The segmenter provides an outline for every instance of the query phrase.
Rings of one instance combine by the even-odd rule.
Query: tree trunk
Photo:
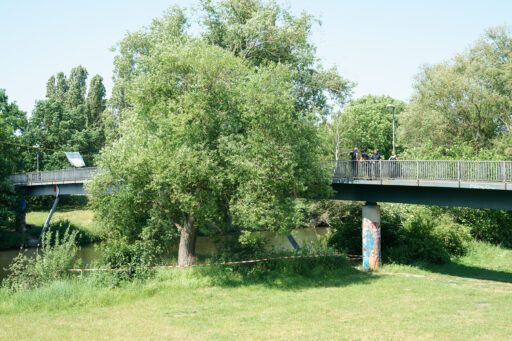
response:
[[[189,266],[194,263],[195,255],[195,249],[197,232],[194,226],[194,218],[190,215],[186,214],[185,216],[183,225],[181,231],[178,255],[178,266]]]

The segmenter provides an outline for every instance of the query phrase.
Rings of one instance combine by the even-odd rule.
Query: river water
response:
[[[314,241],[320,236],[326,234],[328,230],[327,228],[308,228],[304,229],[297,229],[291,233],[300,246],[302,246]],[[286,236],[277,235],[270,232],[261,232],[267,242],[266,244],[268,249],[283,250],[293,250],[291,245]],[[210,237],[198,236],[196,243],[196,254],[200,257],[206,257],[215,255],[216,251],[215,243]],[[79,255],[83,265],[86,266],[98,258],[99,254],[94,244],[81,247]],[[20,250],[9,250],[5,251],[0,251],[0,280],[4,278],[7,274],[5,269],[18,254]],[[171,246],[171,253],[170,258],[177,258],[177,245]],[[28,249],[28,255],[35,255],[36,249]]]

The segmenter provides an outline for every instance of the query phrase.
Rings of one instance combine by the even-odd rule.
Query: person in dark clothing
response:
[[[372,178],[378,178],[380,175],[379,168],[379,164],[375,161],[377,161],[381,160],[381,156],[378,150],[379,149],[374,149],[374,152],[370,159],[373,161],[371,168],[372,168]]]
[[[369,160],[369,156],[368,156],[366,148],[365,147],[362,151],[362,159],[366,161],[367,160]]]
[[[364,175],[367,179],[370,175],[371,171],[369,162],[365,162],[369,160],[369,156],[367,153],[367,149],[365,148],[363,148],[361,156],[362,162],[363,160],[362,164]]]
[[[359,153],[357,146],[353,151],[350,152],[350,158],[352,162],[352,171],[353,177],[357,177],[358,168],[357,161],[358,163]]]
[[[381,156],[378,150],[379,149],[375,149],[373,155],[372,154],[371,160],[372,160],[376,161],[381,160]]]

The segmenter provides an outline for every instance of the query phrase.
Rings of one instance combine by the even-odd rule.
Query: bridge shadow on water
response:
[[[296,261],[285,261],[259,267],[245,265],[208,267],[195,269],[196,272],[211,279],[215,285],[232,288],[237,287],[256,285],[260,285],[269,288],[280,290],[298,290],[312,288],[344,287],[356,284],[368,284],[380,279],[379,276],[372,276],[372,274],[357,269],[351,261],[344,259],[339,259],[333,262],[316,264],[312,262],[297,264]]]
[[[512,272],[497,270],[488,269],[474,266],[466,265],[454,262],[448,262],[450,263],[439,265],[441,264],[422,264],[418,266],[425,270],[435,273],[452,276],[473,279],[499,282],[506,283],[512,283]]]

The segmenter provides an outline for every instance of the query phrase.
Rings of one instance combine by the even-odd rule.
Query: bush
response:
[[[154,275],[155,271],[152,267],[156,264],[157,256],[157,252],[155,252],[155,246],[149,241],[138,240],[130,244],[124,237],[119,239],[112,239],[104,243],[101,247],[101,252],[102,256],[100,261],[103,267],[116,270],[105,274],[102,278],[112,286],[116,286],[125,281],[138,280],[144,280]]]
[[[418,206],[392,205],[382,205],[381,210],[381,232],[382,254],[385,261],[404,263],[411,263],[421,261],[440,263],[449,261],[452,256],[461,256],[467,252],[471,238],[469,228],[456,222],[449,214],[437,214],[436,210]],[[357,204],[347,204],[339,207],[339,211],[331,214],[336,219],[331,219],[332,234],[328,244],[339,250],[352,254],[360,254],[362,242],[361,221],[361,206]]]
[[[329,240],[328,245],[338,250],[351,254],[361,254],[362,240],[362,209],[360,204],[356,203],[348,203],[338,202],[338,205],[330,207],[329,214],[329,222],[332,232]],[[381,229],[381,242],[383,246],[388,247],[395,246],[398,242],[398,236],[401,223],[401,218],[405,211],[402,205],[390,205],[381,207],[381,224],[384,228]]]
[[[15,258],[9,266],[9,275],[3,282],[3,286],[14,291],[24,290],[42,286],[48,283],[67,277],[69,274],[68,269],[75,267],[77,254],[79,249],[76,242],[78,232],[67,230],[62,234],[58,231],[53,232],[50,228],[43,237],[41,247],[37,252],[35,257],[30,257],[23,251]]]
[[[501,245],[505,247],[512,248],[512,212],[487,209],[478,209],[458,208],[450,211],[450,213],[458,223],[468,226],[470,229],[471,234],[475,239],[488,242],[497,245]]]
[[[265,247],[266,241],[264,237],[261,233],[256,233],[249,231],[238,231],[235,233],[227,236],[217,237],[214,241],[216,246],[217,252],[216,260],[221,261],[244,260],[262,256],[266,254]]]
[[[428,209],[422,208],[416,208],[409,213],[405,219],[399,231],[397,244],[387,249],[385,254],[385,258],[390,261],[401,263],[410,263],[420,261],[425,261],[433,263],[441,263],[448,262],[452,256],[460,256],[466,253],[471,237],[469,233],[469,229],[452,221],[451,218],[445,215],[440,217],[433,215]]]

